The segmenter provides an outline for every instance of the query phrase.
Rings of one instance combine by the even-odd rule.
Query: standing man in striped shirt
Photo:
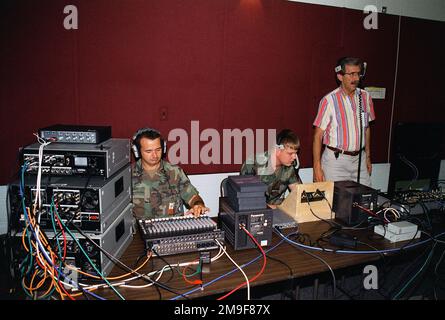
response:
[[[370,147],[371,135],[369,123],[375,119],[373,103],[369,93],[359,88],[360,78],[364,76],[364,65],[358,58],[346,57],[340,59],[335,70],[340,86],[322,98],[320,102],[318,112],[313,124],[315,128],[313,143],[313,178],[315,182],[326,181],[334,181],[351,180],[356,181],[360,174],[360,184],[371,186],[371,181],[370,177],[372,170]],[[322,155],[323,144],[325,148]],[[359,161],[361,167],[358,171]]]

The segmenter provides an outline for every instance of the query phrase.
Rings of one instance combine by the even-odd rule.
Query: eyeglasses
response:
[[[350,72],[348,73],[343,73],[343,75],[347,75],[352,77],[356,76],[360,78],[363,76],[360,72]]]

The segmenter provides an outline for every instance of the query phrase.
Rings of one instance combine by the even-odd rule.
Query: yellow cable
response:
[[[67,265],[68,268],[85,275],[94,278],[101,279],[100,277],[89,274],[77,269],[74,267],[70,265]],[[151,251],[150,254],[142,264],[132,271],[136,272],[146,265],[146,264],[152,256],[152,255]],[[131,274],[131,272],[126,274],[114,277],[108,277],[105,279],[110,280],[116,280],[124,277]],[[84,293],[80,292],[79,293],[71,294],[73,297],[77,297],[82,295]],[[93,291],[98,289],[98,287],[96,285],[95,287],[89,288],[88,291]],[[70,289],[73,290],[73,288]]]
[[[74,266],[67,265],[68,268],[78,272],[86,276],[96,279],[102,279],[101,277],[93,275],[77,269],[78,268],[72,267]],[[128,272],[128,273],[121,275],[113,277],[107,277],[104,279],[109,280],[117,280],[125,277],[132,274],[132,272]],[[150,253],[150,254],[147,258],[140,266],[133,270],[131,271],[136,272],[139,270],[144,266],[145,266],[147,262],[148,262],[152,255],[152,253]]]

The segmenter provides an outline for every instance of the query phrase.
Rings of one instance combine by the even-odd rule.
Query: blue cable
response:
[[[80,244],[80,243],[73,233],[71,231],[65,224],[60,217],[57,211],[57,208],[54,207],[54,212],[57,216],[59,221],[62,225],[64,229],[68,232],[72,239],[75,241],[79,248],[90,263],[93,268],[106,284],[115,292],[117,296],[123,300],[125,300],[125,299],[114,287],[98,269],[96,265],[92,262],[88,255]],[[52,202],[50,206],[54,206],[54,202]]]
[[[70,284],[74,284],[77,286],[75,287],[81,288],[84,292],[92,295],[96,297],[101,300],[106,300],[105,298],[98,296],[92,293],[85,289],[84,289],[80,286],[76,282],[69,278],[64,275],[63,271],[61,272],[59,268],[52,263],[52,261],[47,254],[44,248],[39,239],[39,241],[36,242],[47,261],[47,262],[51,264],[60,276],[61,274],[64,279],[68,279]],[[32,228],[31,232],[33,233],[35,239],[37,239],[36,236],[35,232]]]
[[[427,264],[428,264],[431,259],[433,255],[434,250],[437,243],[435,243],[429,254],[429,255],[422,266],[418,271],[404,286],[392,299],[392,300],[396,300],[399,296],[410,284],[423,270]]]
[[[39,247],[45,258],[50,265],[52,265],[59,275],[62,275],[64,279],[68,279],[70,284],[74,284],[79,288],[81,288],[83,292],[90,294],[95,297],[101,300],[106,300],[106,299],[90,292],[88,290],[84,289],[71,279],[66,277],[59,269],[57,266],[53,265],[52,260],[50,259],[40,241],[36,241]],[[26,211],[26,208],[24,194],[24,170],[26,166],[25,164],[23,167],[22,165],[22,179],[23,185],[22,196],[23,208],[24,212],[25,220],[29,222],[29,230],[32,234],[36,240],[38,239],[33,228],[28,215]],[[24,232],[26,232],[29,239],[30,242],[31,240],[31,236],[28,231],[25,231],[28,229],[24,229]],[[32,246],[30,243],[30,252],[32,252]]]
[[[201,290],[201,287],[206,287],[223,278],[239,270],[238,268],[234,268],[234,269],[204,284],[198,288],[193,289],[183,294],[183,295],[187,295],[195,292],[196,291]],[[248,262],[240,266],[242,268],[248,266],[262,257],[262,255],[260,255]],[[280,242],[271,248],[266,251],[265,250],[265,254],[273,250],[284,242],[284,240],[281,240]],[[171,300],[176,300],[182,296],[177,296],[170,299]]]
[[[378,250],[368,251],[364,250],[364,251],[343,250],[323,249],[318,247],[314,247],[295,242],[286,237],[293,235],[297,232],[294,232],[286,236],[284,235],[276,229],[275,230],[276,232],[283,240],[265,252],[267,253],[273,250],[280,245],[285,241],[293,245],[299,246],[303,248],[319,251],[340,253],[343,254],[374,254],[387,253],[394,252],[415,247],[429,242],[433,240],[432,238],[421,241],[404,247],[391,249]],[[207,283],[202,285],[202,288],[212,284],[217,281],[239,270],[236,268],[220,276]],[[244,267],[249,265],[262,257],[262,254],[249,262],[242,265],[239,267]],[[202,289],[201,287],[190,290],[182,295],[187,295],[195,292]],[[442,232],[434,237],[439,237],[445,235],[445,232]],[[176,300],[182,296],[177,296],[170,299],[171,300]]]
[[[322,248],[305,245],[291,240],[289,239],[279,231],[275,232],[285,241],[293,245],[299,246],[303,248],[319,251],[325,252],[329,252],[345,254],[372,254],[389,253],[403,250],[412,248],[429,242],[433,240],[432,238],[417,242],[403,247],[390,249],[378,250],[369,251],[363,250],[365,251],[353,250],[337,250],[326,248]],[[442,232],[434,237],[439,237],[445,235],[445,232]]]

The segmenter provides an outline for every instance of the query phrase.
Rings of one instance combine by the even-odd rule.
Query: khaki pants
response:
[[[354,156],[339,154],[338,158],[335,157],[335,152],[327,148],[326,147],[322,155],[321,162],[322,167],[326,181],[341,181],[348,180],[357,181],[357,176],[359,156]],[[365,151],[362,151],[360,179],[361,184],[371,187],[371,181],[370,176],[367,171],[366,164],[366,155]]]

